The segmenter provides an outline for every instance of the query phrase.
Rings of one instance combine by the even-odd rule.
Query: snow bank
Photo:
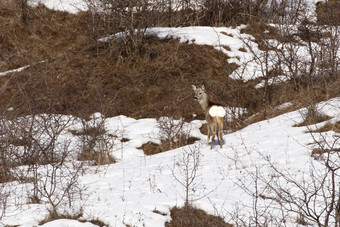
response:
[[[36,6],[40,3],[46,5],[46,7],[47,7],[54,10],[64,11],[75,14],[81,11],[85,11],[88,10],[87,4],[85,0],[28,0],[28,3],[32,6]]]
[[[237,182],[242,182],[253,190],[254,180],[249,174],[261,169],[261,176],[271,176],[272,172],[267,166],[267,158],[280,168],[286,170],[298,179],[309,173],[311,164],[318,166],[310,156],[314,140],[310,133],[306,133],[307,127],[292,127],[303,120],[302,116],[306,109],[302,109],[264,121],[253,124],[239,131],[223,135],[224,146],[221,150],[216,143],[212,152],[206,144],[206,136],[199,133],[199,128],[203,122],[199,121],[190,122],[191,132],[202,139],[194,144],[152,156],[145,156],[136,148],[148,141],[157,141],[159,134],[156,119],[134,119],[122,116],[105,119],[105,127],[111,132],[122,132],[121,136],[128,139],[114,154],[122,157],[118,163],[101,167],[91,167],[89,171],[80,177],[80,183],[86,186],[84,193],[86,200],[75,202],[75,207],[82,204],[83,220],[94,220],[98,219],[112,226],[163,226],[165,222],[170,220],[170,209],[174,206],[183,206],[185,196],[185,189],[180,182],[185,180],[180,169],[184,167],[183,158],[188,152],[197,151],[200,158],[194,190],[190,192],[190,198],[197,207],[203,209],[211,214],[218,214],[224,216],[226,221],[230,221],[230,212],[241,206],[245,213],[251,214],[254,198],[241,190]],[[18,225],[27,226],[40,220],[46,216],[46,211],[40,216],[35,212],[46,209],[44,204],[15,207],[15,203],[9,203],[8,209],[16,210],[2,218],[2,223],[10,225]],[[319,111],[333,118],[328,121],[339,120],[340,112],[340,98],[318,104]],[[60,220],[45,224],[45,226],[55,226],[61,223],[66,226],[76,226],[77,221]],[[12,197],[28,190],[29,184],[19,185],[10,189],[16,191]],[[286,217],[287,226],[295,226],[296,216]],[[92,226],[84,222],[83,226]]]

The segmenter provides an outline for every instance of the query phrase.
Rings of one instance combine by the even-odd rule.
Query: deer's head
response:
[[[195,93],[194,98],[195,100],[199,101],[199,102],[203,100],[205,95],[206,95],[205,90],[205,86],[203,85],[202,84],[201,88],[198,88],[194,85],[192,85],[192,87]]]

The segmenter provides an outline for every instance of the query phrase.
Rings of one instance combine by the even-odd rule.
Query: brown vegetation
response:
[[[233,70],[232,66],[225,65],[226,56],[210,47],[199,47],[194,45],[180,44],[175,40],[159,40],[153,37],[147,39],[143,48],[139,52],[127,54],[119,42],[101,43],[86,37],[88,28],[83,24],[82,15],[73,15],[49,10],[41,5],[36,8],[30,8],[30,15],[27,20],[28,25],[24,26],[14,13],[3,18],[12,21],[4,30],[8,31],[15,30],[17,34],[14,38],[12,33],[4,32],[2,38],[9,44],[1,46],[2,53],[9,53],[2,55],[4,63],[0,69],[4,71],[48,59],[45,63],[35,65],[21,72],[11,74],[0,79],[1,94],[0,111],[5,112],[10,106],[21,114],[48,112],[87,116],[96,111],[101,111],[104,105],[107,109],[107,116],[123,114],[137,118],[167,115],[169,108],[178,116],[190,116],[195,108],[192,104],[191,93],[187,89],[193,81],[200,81],[221,78],[223,72]],[[219,72],[219,76],[212,75],[211,71]],[[37,18],[33,15],[44,15]],[[22,52],[26,53],[23,57]]]
[[[189,206],[180,208],[175,207],[171,209],[171,216],[172,220],[171,221],[166,223],[165,226],[168,227],[199,227],[203,226],[218,227],[230,227],[234,226],[225,222],[224,221],[221,217],[207,214],[207,213],[200,209],[195,208],[191,206]]]
[[[254,122],[269,118],[300,107],[310,106],[303,122],[297,126],[311,125],[329,119],[320,115],[314,107],[317,102],[340,95],[340,80],[338,71],[338,55],[330,55],[338,52],[338,43],[323,43],[324,49],[333,51],[320,53],[321,63],[314,62],[316,53],[310,47],[311,69],[298,75],[292,74],[295,78],[284,83],[257,89],[254,87],[262,80],[268,80],[281,74],[282,69],[278,68],[267,72],[263,72],[263,77],[250,81],[233,80],[228,77],[239,65],[227,63],[228,56],[209,46],[199,46],[180,43],[174,39],[160,40],[156,37],[130,33],[127,39],[98,42],[98,38],[118,32],[131,31],[137,28],[142,30],[149,26],[178,26],[195,25],[222,26],[249,24],[242,32],[252,34],[262,51],[278,50],[267,44],[269,39],[276,39],[283,43],[295,42],[299,38],[311,47],[311,42],[321,42],[322,38],[333,35],[310,29],[307,21],[299,21],[300,26],[297,34],[281,34],[267,22],[285,21],[284,9],[288,8],[284,0],[280,6],[276,1],[271,1],[271,11],[265,7],[268,2],[260,0],[234,1],[204,1],[204,8],[199,12],[187,3],[182,10],[174,12],[171,8],[149,12],[142,11],[137,13],[134,18],[128,16],[125,7],[135,8],[135,1],[129,1],[128,6],[124,5],[120,8],[112,7],[109,20],[97,12],[86,12],[75,15],[64,12],[50,10],[43,5],[29,7],[26,1],[0,1],[0,72],[31,65],[21,72],[13,72],[0,78],[0,113],[4,118],[13,119],[23,115],[37,116],[41,113],[54,113],[69,114],[86,118],[94,112],[101,112],[107,117],[123,114],[134,118],[167,116],[177,119],[192,120],[195,112],[197,119],[204,119],[201,109],[194,101],[190,85],[204,83],[213,100],[226,106],[247,108],[247,114],[237,121],[228,124],[227,130],[235,130]],[[47,199],[53,208],[45,221],[61,218],[80,218],[76,216],[68,217],[59,213],[57,208],[62,199],[51,201],[57,191],[46,192],[46,183],[49,177],[60,180],[54,184],[65,185],[65,178],[71,175],[57,175],[57,165],[51,165],[55,175],[50,175],[48,169],[38,179],[38,169],[49,163],[57,163],[63,167],[69,150],[66,144],[60,157],[56,156],[55,138],[60,134],[59,130],[49,138],[50,142],[44,150],[42,145],[33,139],[34,132],[25,129],[33,127],[34,123],[29,122],[20,129],[17,125],[7,128],[2,123],[0,133],[4,141],[0,145],[1,151],[9,150],[13,153],[1,152],[0,179],[0,183],[21,178],[11,172],[17,166],[30,165],[35,178],[30,179],[34,185],[31,201],[38,202]],[[195,187],[189,184],[182,184],[186,192],[186,206],[182,208],[172,208],[171,213],[172,220],[166,226],[232,226],[225,223],[222,218],[208,215],[201,210],[191,207],[188,202],[189,194],[195,191]],[[110,155],[111,147],[96,148],[97,141],[105,141],[112,138],[101,128],[84,127],[84,131],[74,131],[74,135],[78,136],[83,142],[82,152],[78,158],[82,161],[91,160],[98,164],[114,163],[114,159]],[[164,137],[161,144],[147,143],[141,147],[147,155],[154,154],[195,142],[196,138],[188,137],[189,133],[185,134],[178,133],[175,141],[172,136]],[[332,1],[326,4],[321,3],[318,7],[318,23],[323,24],[331,24],[338,21],[339,4]],[[82,169],[81,165],[75,169],[63,190],[66,195],[74,185],[68,199],[82,191],[77,184],[79,173]],[[313,149],[313,156],[318,157],[339,151],[339,149]],[[332,124],[326,124],[318,132],[331,130],[340,132],[339,122]],[[13,145],[22,146],[25,152],[22,157],[18,156],[14,161],[12,154],[20,155],[16,150],[10,150]],[[37,120],[45,130],[54,129],[49,123],[52,118],[48,117],[45,121]],[[285,110],[274,108],[284,102],[292,102],[293,106]],[[279,199],[285,198],[292,199],[289,203],[294,204],[297,200],[289,195],[283,197],[280,193]],[[183,156],[182,165],[189,163],[191,155]],[[334,178],[335,169],[327,162],[326,165]],[[291,24],[297,24],[298,17],[290,19]],[[307,206],[307,213],[312,214],[308,202],[303,201]],[[297,184],[287,176],[288,182]],[[302,15],[298,8],[295,15]],[[97,225],[104,226],[100,221],[96,221]],[[10,136],[15,132],[21,136]],[[330,18],[327,13],[328,9],[332,14]],[[54,119],[58,124],[62,119]],[[122,138],[121,143],[129,140]],[[239,51],[248,51],[245,47]],[[314,189],[318,189],[314,180]],[[290,65],[297,63],[291,60]],[[199,160],[199,155],[193,157]]]
[[[340,133],[340,121],[338,121],[334,123],[328,122],[323,126],[316,130],[311,131],[313,132],[322,132],[333,131],[339,133]]]
[[[245,82],[228,79],[228,75],[239,66],[232,64],[228,64],[226,55],[208,46],[199,46],[179,43],[172,39],[160,40],[155,37],[144,37],[140,46],[136,49],[126,49],[126,44],[116,40],[106,43],[100,43],[96,40],[117,28],[101,23],[100,15],[87,13],[82,13],[75,15],[47,9],[43,4],[33,8],[27,7],[24,23],[20,17],[21,7],[12,1],[0,2],[1,13],[0,22],[4,25],[0,29],[1,35],[0,39],[1,61],[0,70],[4,71],[31,64],[25,71],[9,74],[5,77],[0,78],[0,113],[7,113],[8,108],[13,107],[17,114],[54,113],[70,114],[86,117],[95,112],[105,112],[107,117],[122,114],[136,118],[148,117],[171,116],[177,118],[182,117],[191,121],[193,113],[199,114],[198,118],[203,119],[199,106],[192,101],[192,92],[189,85],[204,83],[213,100],[225,105],[247,108],[249,116],[258,113],[257,121],[282,113],[275,110],[276,106],[288,101],[296,103],[295,109],[305,105],[306,92],[314,91],[313,99],[318,102],[339,94],[339,81],[334,78],[331,82],[323,81],[328,86],[320,86],[320,81],[315,80],[310,83],[303,78],[287,82],[270,89],[254,89],[259,80]],[[252,34],[266,50],[264,39],[281,38],[276,30],[262,22],[256,21],[242,31]],[[229,126],[235,129],[242,127],[248,123],[243,121],[247,116],[236,124]],[[98,22],[98,27],[90,23],[91,18]],[[217,1],[210,7],[221,7]],[[259,4],[258,9],[257,13],[263,12]],[[159,21],[154,25],[162,25],[163,22]],[[222,25],[229,25],[226,20]],[[274,77],[278,72],[271,72]],[[34,64],[43,60],[46,62]]]
[[[178,139],[179,139],[175,144],[171,144],[168,140],[162,140],[160,145],[152,142],[145,143],[138,149],[142,149],[145,155],[153,155],[159,153],[160,153],[173,149],[181,147],[187,145],[191,144],[200,139],[193,137],[187,137],[187,135],[180,135]]]
[[[318,18],[318,23],[322,24],[335,25],[339,25],[340,21],[340,1],[338,0],[330,0],[326,2],[321,2],[321,1],[316,4],[316,10]]]
[[[297,127],[306,126],[323,122],[330,119],[330,117],[326,115],[324,115],[319,112],[315,106],[309,106],[307,109],[306,113],[303,114],[303,122],[300,123],[296,125],[293,126]]]

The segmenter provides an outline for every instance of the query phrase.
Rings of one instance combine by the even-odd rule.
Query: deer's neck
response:
[[[205,94],[203,97],[203,99],[199,101],[199,102],[205,113],[207,113],[209,106],[209,99],[208,95]]]

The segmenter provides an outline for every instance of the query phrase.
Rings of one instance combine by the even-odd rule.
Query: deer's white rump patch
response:
[[[212,106],[209,110],[209,115],[212,117],[224,117],[226,114],[226,110],[221,106],[214,106],[216,105]]]

